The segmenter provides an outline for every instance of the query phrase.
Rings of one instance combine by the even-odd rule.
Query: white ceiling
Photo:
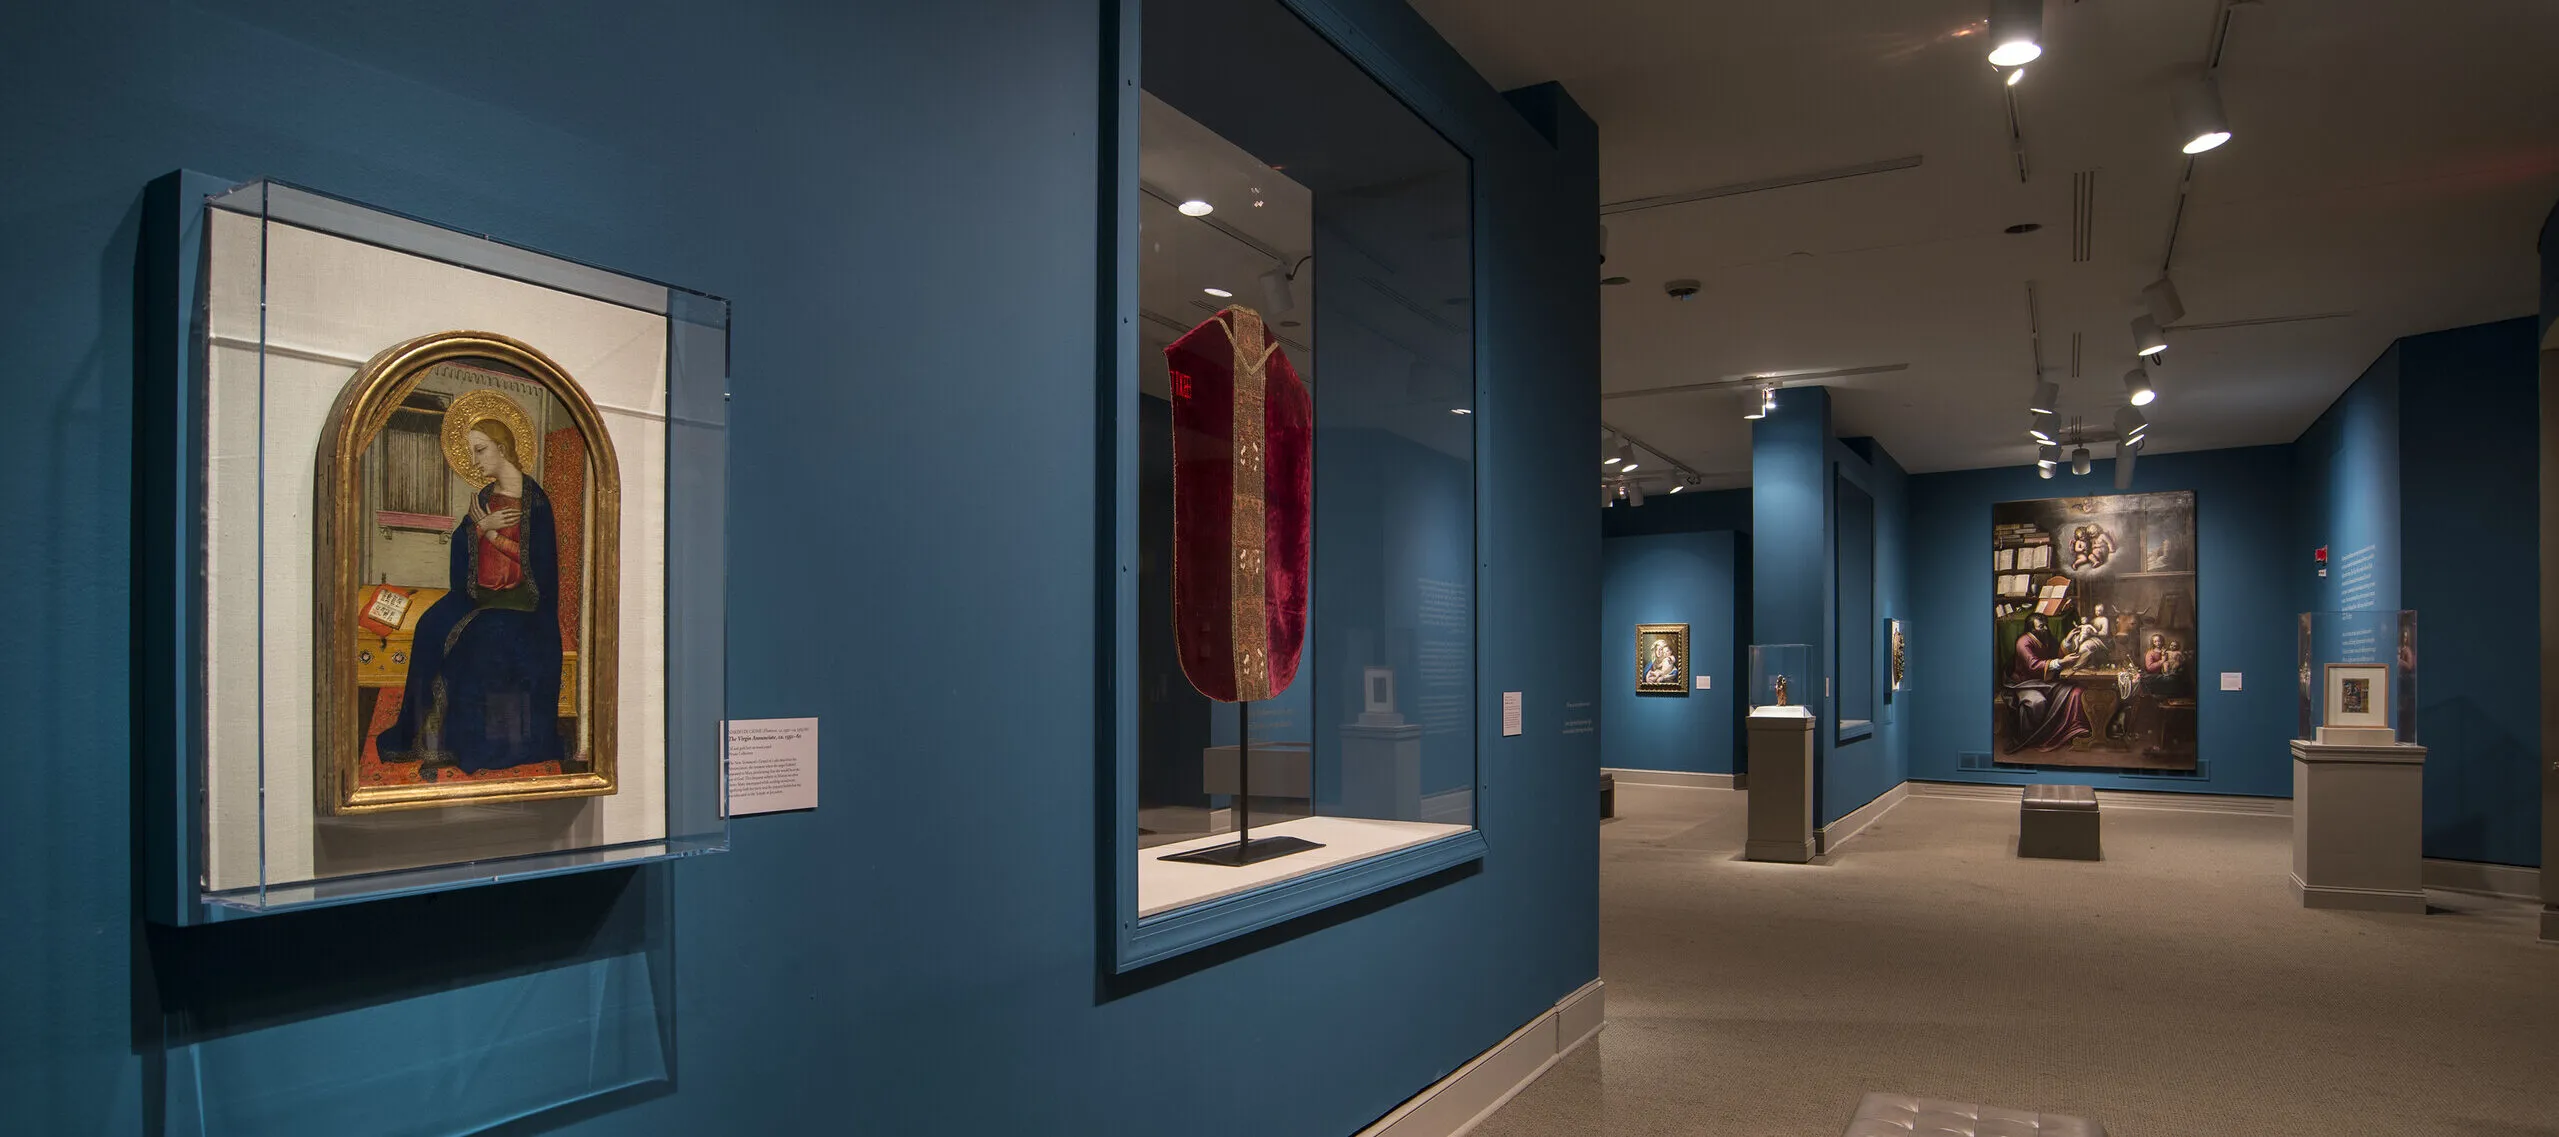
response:
[[[1920,156],[1915,168],[1611,215],[1606,273],[1632,280],[1603,290],[1603,391],[1619,392],[1768,373],[1907,364],[1906,369],[1830,380],[1839,435],[1874,435],[1912,472],[2030,462],[2028,282],[2038,294],[2044,376],[2062,384],[2062,416],[2109,424],[2134,359],[2128,326],[2160,265],[2185,163],[2174,137],[2170,88],[2207,59],[2221,0],[2047,0],[2042,58],[2014,90],[2030,176],[2021,185],[2009,146],[2005,87],[1982,58],[1986,0],[1413,0],[1414,6],[1498,88],[1560,80],[1599,124],[1604,203]],[[2170,332],[2148,453],[2289,442],[2396,336],[2528,314],[2537,304],[2536,232],[2559,191],[2559,4],[2548,0],[2263,0],[2233,6],[2219,77],[2234,140],[2198,158],[2172,268],[2190,326],[2338,312],[2342,318]],[[1723,486],[1747,481],[1749,439],[1738,388],[1604,399],[1603,417]],[[2094,170],[2090,260],[2073,262],[2074,173]],[[1690,276],[1705,284],[1695,301],[1668,300],[1663,282]],[[2044,226],[2024,237],[2001,232],[2020,221]]]

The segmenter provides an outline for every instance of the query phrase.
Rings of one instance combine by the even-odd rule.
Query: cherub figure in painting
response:
[[[1655,637],[1650,641],[1647,662],[1642,682],[1650,684],[1677,683],[1680,679],[1677,659],[1669,637]]]
[[[479,485],[450,535],[450,591],[431,606],[418,623],[398,720],[378,737],[384,761],[418,761],[424,781],[447,769],[468,774],[561,760],[558,718],[563,652],[560,628],[558,535],[550,498],[524,467],[530,464],[525,413],[498,391],[482,389],[459,396],[446,413],[447,452],[457,474]]]

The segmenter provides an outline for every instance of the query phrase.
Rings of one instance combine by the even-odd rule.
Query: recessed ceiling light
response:
[[[1214,206],[1203,200],[1193,199],[1184,201],[1177,206],[1178,212],[1186,216],[1197,217],[1205,216],[1213,212]]]
[[[1210,296],[1220,298],[1231,298],[1233,294],[1229,291],[1224,289],[1213,287],[1206,287],[1201,291]]]

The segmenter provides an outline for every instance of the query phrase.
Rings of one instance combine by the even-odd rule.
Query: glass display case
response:
[[[2417,614],[2411,609],[2300,613],[2297,628],[2298,738],[2329,744],[2376,745],[2417,743],[2417,683],[2418,661]]]
[[[1815,716],[1814,706],[1821,697],[1821,677],[1815,673],[1812,646],[1803,644],[1753,644],[1750,649],[1751,670],[1749,696],[1750,713],[1755,716]]]
[[[191,175],[163,198],[169,336],[163,407],[168,466],[141,478],[142,574],[154,576],[149,634],[166,637],[165,666],[150,676],[142,750],[150,782],[154,918],[176,924],[723,849],[726,302],[268,180],[210,191]]]
[[[1122,539],[1134,583],[1122,607],[1133,747],[1112,757],[1120,773],[1120,966],[1128,967],[1481,848],[1474,828],[1478,729],[1473,217],[1469,159],[1278,0],[1143,8],[1143,88],[1134,94],[1134,329],[1122,378]]]

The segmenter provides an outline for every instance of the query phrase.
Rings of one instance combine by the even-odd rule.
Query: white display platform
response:
[[[1468,831],[1470,826],[1346,817],[1313,816],[1253,827],[1253,837],[1292,836],[1321,844],[1320,848],[1240,867],[1164,862],[1163,857],[1234,842],[1233,831],[1142,850],[1138,867],[1139,917],[1144,918],[1323,869],[1415,846]]]
[[[2423,885],[2422,810],[2424,747],[2409,744],[2345,745],[2297,739],[2290,744],[2293,758],[2293,855],[2291,881],[2305,907],[2423,914],[2426,907]]]

